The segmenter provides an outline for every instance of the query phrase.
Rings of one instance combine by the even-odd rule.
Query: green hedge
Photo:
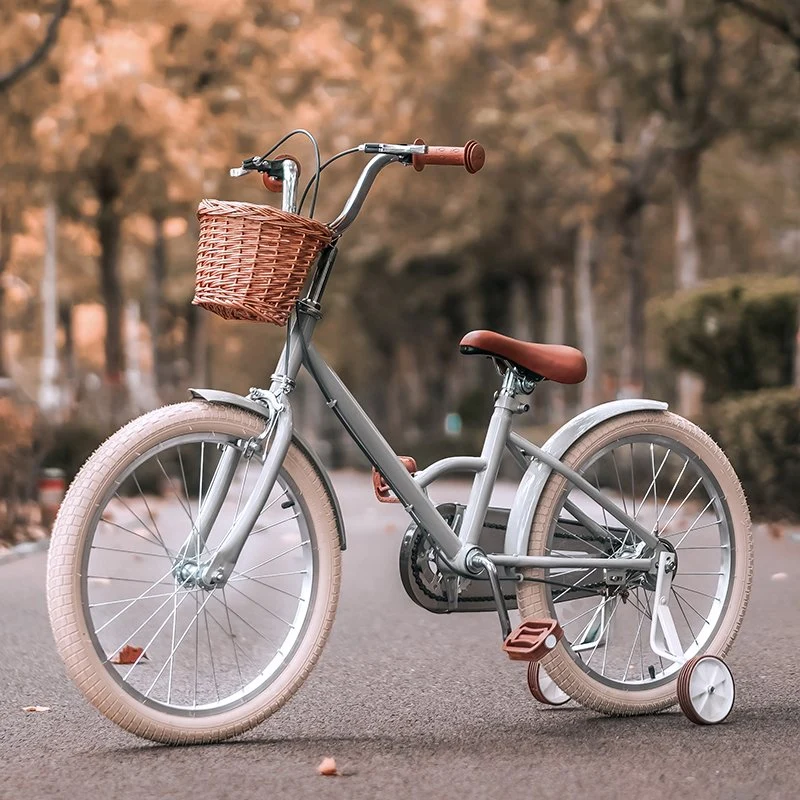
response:
[[[733,394],[790,385],[800,297],[800,283],[794,278],[735,278],[711,282],[696,290],[678,293],[654,304],[652,311],[655,327],[662,339],[668,361],[676,368],[684,368],[703,376],[706,385],[705,400],[712,403]]]
[[[729,457],[742,483],[754,518],[775,520],[800,520],[800,391],[793,388],[763,390],[717,403],[709,411],[705,425]]]

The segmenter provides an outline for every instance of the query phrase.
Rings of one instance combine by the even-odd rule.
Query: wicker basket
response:
[[[200,225],[194,303],[227,319],[249,320],[285,325],[303,286],[309,269],[322,248],[332,241],[333,232],[322,223],[267,206],[214,200],[202,200],[198,210]]]

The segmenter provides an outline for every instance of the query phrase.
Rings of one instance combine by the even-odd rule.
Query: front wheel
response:
[[[115,723],[142,737],[172,744],[218,741],[248,730],[282,707],[303,682],[316,662],[333,623],[340,585],[340,550],[335,505],[313,463],[294,442],[289,448],[275,485],[228,581],[209,590],[193,580],[191,567],[216,551],[253,490],[261,464],[246,444],[264,431],[265,421],[249,411],[197,401],[161,408],[131,422],[106,441],[89,459],[69,489],[56,521],[48,560],[47,597],[53,634],[69,675],[91,704]],[[202,550],[193,527],[218,461],[231,448],[239,461],[225,501]]]
[[[647,411],[612,418],[589,431],[568,450],[562,460],[674,550],[678,562],[668,602],[686,660],[701,655],[725,656],[739,630],[749,597],[752,573],[752,540],[749,513],[739,480],[721,449],[698,427],[675,414]],[[557,618],[565,638],[540,661],[550,677],[574,700],[597,711],[614,716],[656,712],[675,704],[681,663],[660,657],[649,645],[656,575],[628,570],[566,568],[528,571],[517,593],[522,618]],[[598,504],[554,471],[546,483],[533,519],[528,552],[530,556],[558,555],[564,557],[622,558],[646,555],[645,544],[611,518]],[[602,527],[603,536],[590,532],[564,509],[569,499]]]

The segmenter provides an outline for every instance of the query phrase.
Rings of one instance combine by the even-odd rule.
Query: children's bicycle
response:
[[[292,394],[301,366],[307,370],[327,404],[372,465],[377,499],[401,503],[411,520],[400,547],[401,581],[412,602],[433,613],[497,612],[505,654],[528,664],[528,683],[535,698],[553,706],[572,700],[606,715],[650,714],[679,703],[693,722],[716,723],[728,716],[734,701],[733,679],[723,660],[741,625],[751,586],[752,542],[748,510],[739,481],[724,454],[703,431],[654,400],[625,399],[591,408],[566,424],[540,447],[512,430],[512,420],[530,409],[527,398],[543,379],[574,385],[586,377],[584,355],[571,347],[523,342],[491,331],[475,330],[460,340],[461,353],[490,357],[500,377],[481,455],[444,458],[420,470],[411,458],[398,457],[312,342],[341,238],[356,218],[377,175],[389,165],[460,165],[473,174],[484,165],[484,149],[474,141],[462,148],[432,147],[419,140],[412,144],[366,143],[338,155],[317,167],[299,203],[313,190],[311,215],[298,213],[299,165],[294,157],[268,154],[246,160],[232,175],[259,173],[268,188],[282,193],[282,208],[203,200],[195,302],[226,317],[287,325],[287,340],[267,389],[252,388],[246,397],[210,389],[191,389],[192,400],[156,410],[125,425],[91,456],[69,489],[55,524],[48,563],[47,596],[55,642],[72,680],[99,712],[136,735],[168,743],[210,742],[245,732],[281,708],[305,680],[323,649],[336,613],[345,527],[332,483],[315,453],[293,429]],[[332,160],[356,152],[372,154],[339,217],[326,225],[312,219],[320,173]],[[427,487],[454,472],[473,475],[468,502],[433,505]],[[523,475],[510,509],[489,506],[502,458],[517,463]],[[522,623],[512,629],[508,610],[518,608]]]

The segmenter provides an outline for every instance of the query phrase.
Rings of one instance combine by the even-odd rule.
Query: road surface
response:
[[[497,619],[493,614],[433,616],[410,604],[397,576],[397,553],[406,518],[400,508],[375,502],[367,475],[346,471],[335,478],[347,521],[349,547],[344,556],[343,590],[334,631],[318,666],[295,698],[278,714],[242,738],[221,745],[171,748],[138,740],[100,717],[66,680],[52,644],[44,600],[45,555],[41,553],[0,565],[0,798],[248,798],[579,798],[792,798],[800,796],[800,542],[757,535],[755,584],[748,616],[729,662],[737,679],[737,705],[728,723],[714,728],[696,728],[676,710],[648,718],[608,719],[573,706],[550,710],[537,705],[526,689],[524,665],[509,662],[500,649]],[[334,757],[344,777],[318,777],[316,767],[324,756]],[[48,713],[23,713],[27,705],[50,706]],[[502,503],[511,495],[510,485],[499,488]]]

